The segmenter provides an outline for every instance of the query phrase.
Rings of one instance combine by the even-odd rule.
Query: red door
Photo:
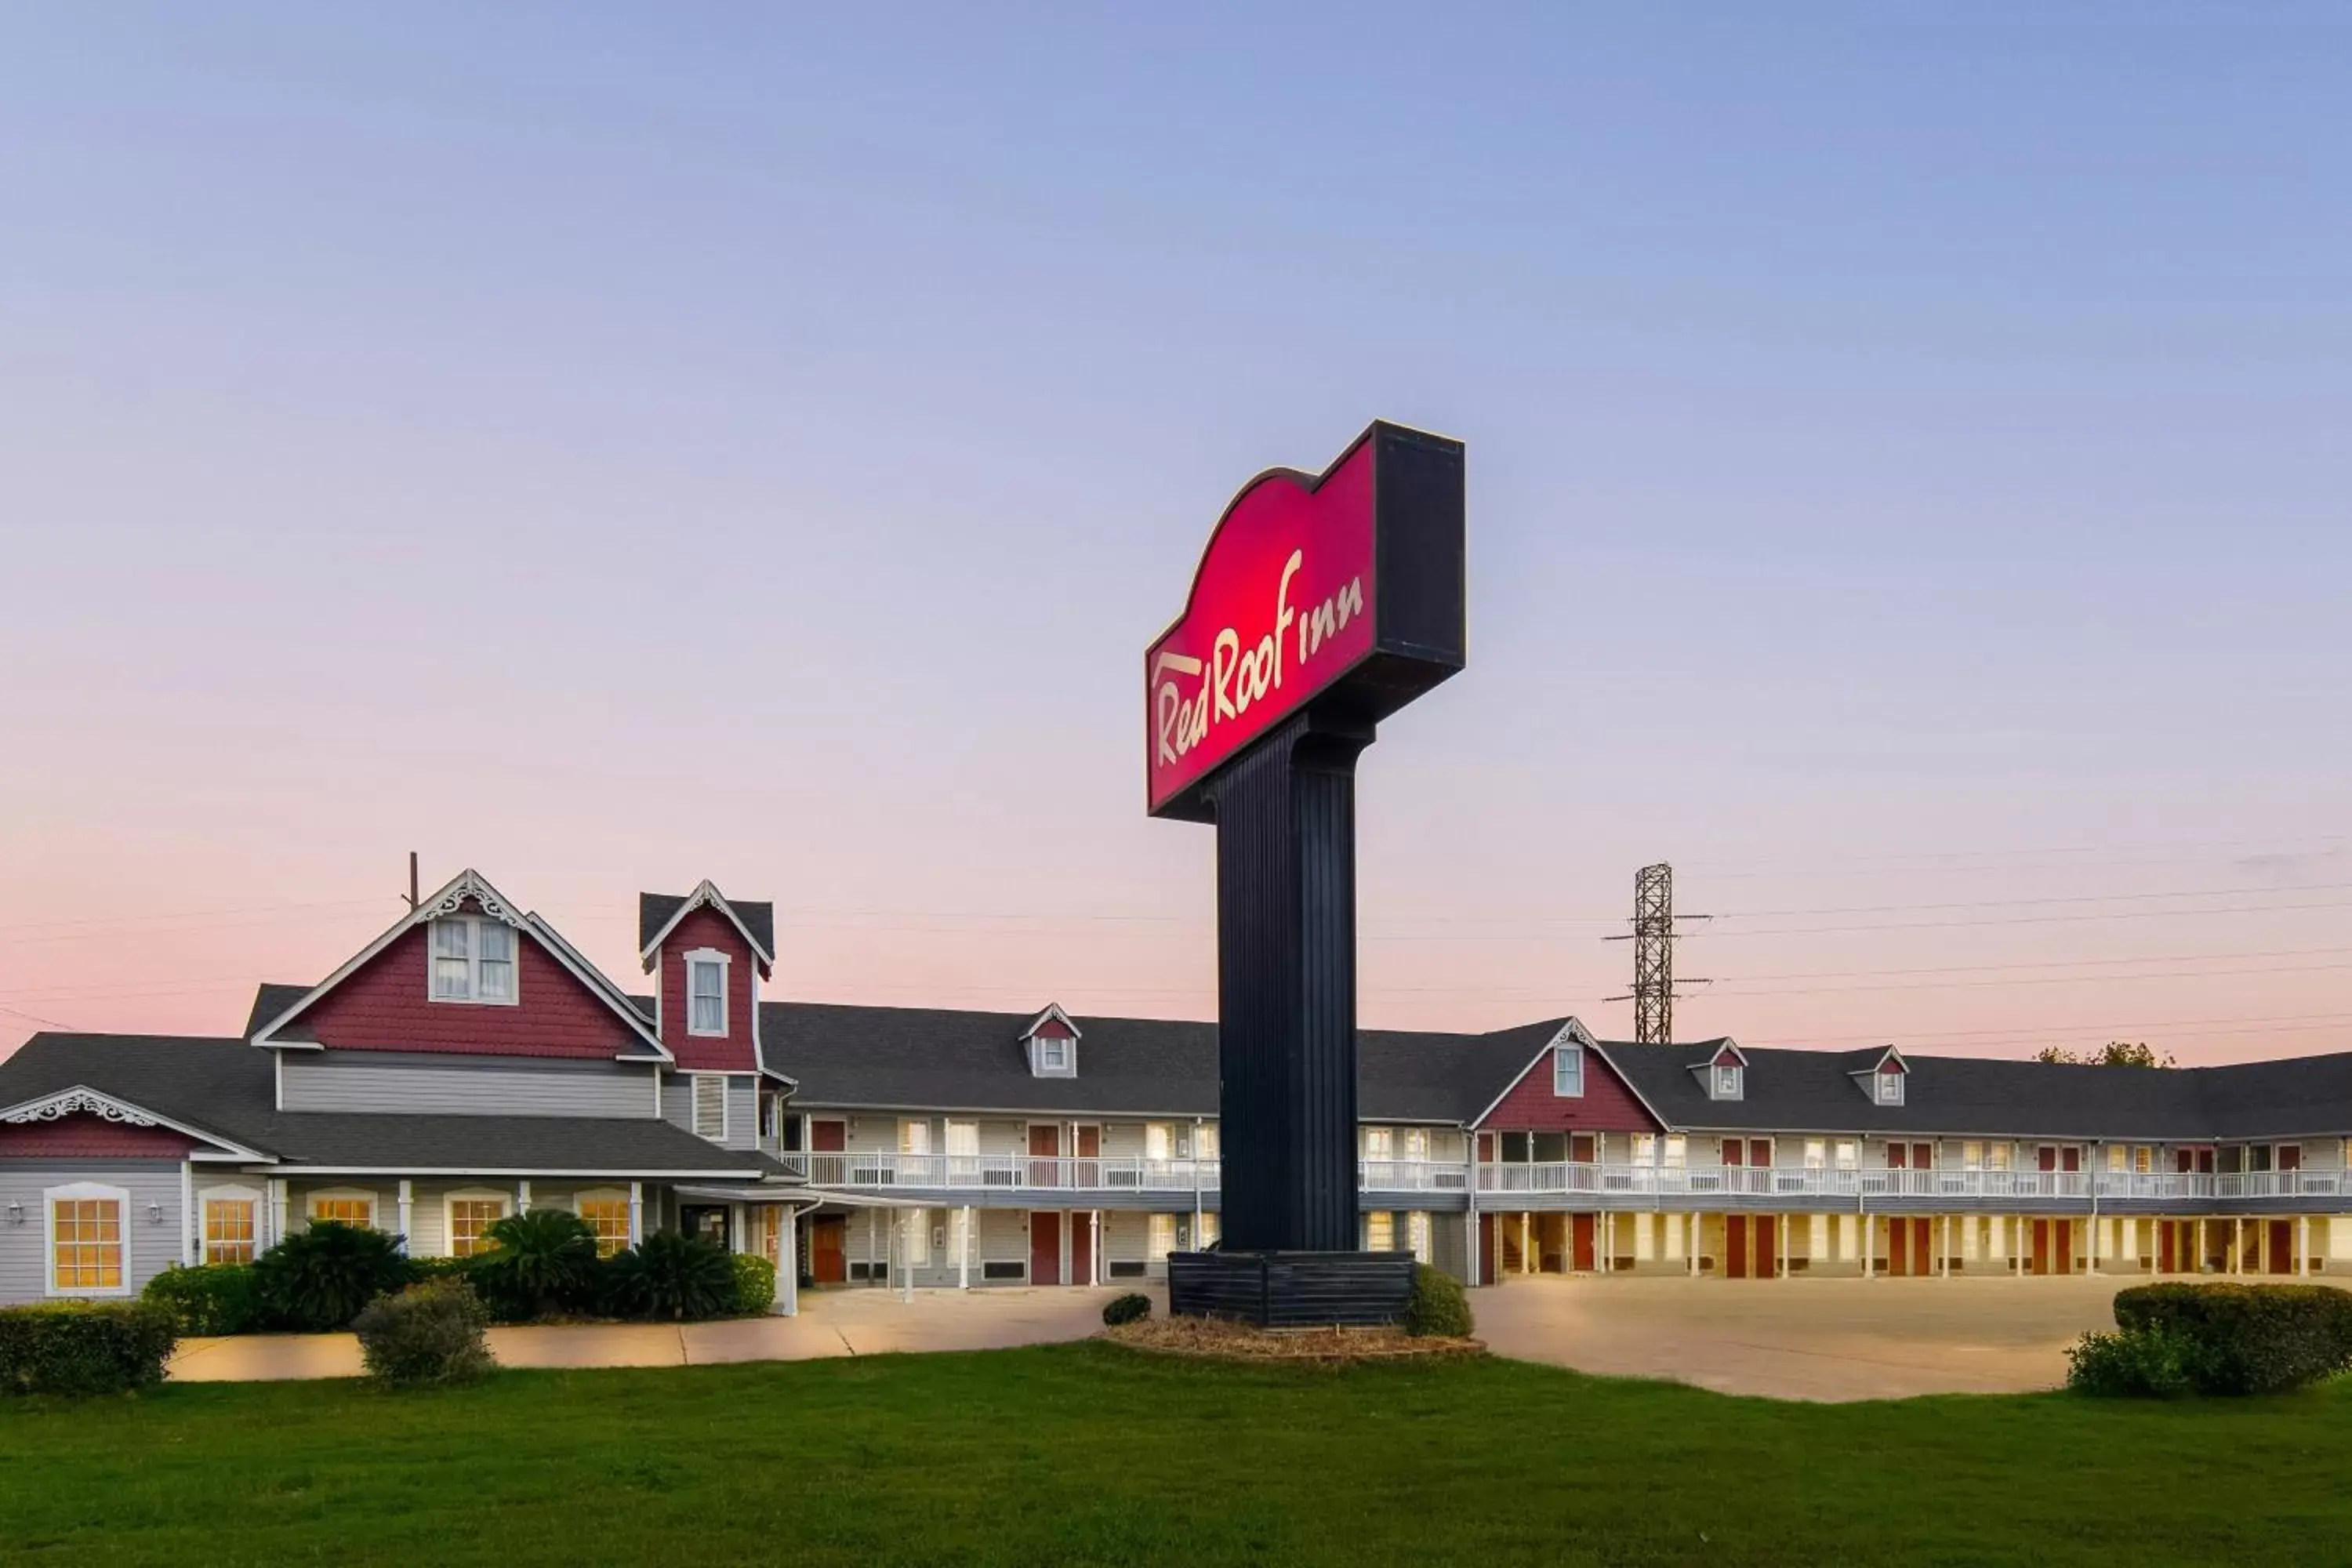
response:
[[[1497,1282],[1499,1241],[1496,1216],[1490,1213],[1479,1215],[1479,1231],[1478,1285],[1492,1286]]]
[[[2051,1222],[2045,1219],[2035,1219],[2032,1224],[2032,1272],[2037,1275],[2045,1275],[2051,1272]]]
[[[1726,1277],[1732,1279],[1748,1278],[1747,1215],[1726,1215],[1725,1225],[1727,1243]]]
[[[1576,1271],[1590,1272],[1595,1269],[1595,1248],[1596,1215],[1580,1213],[1572,1215],[1572,1267]]]
[[[1077,1162],[1075,1184],[1081,1189],[1091,1190],[1100,1186],[1101,1128],[1095,1125],[1081,1125],[1075,1129],[1075,1145],[1073,1152]],[[1085,1280],[1090,1277],[1074,1262],[1072,1270],[1078,1279]]]
[[[1030,1229],[1031,1251],[1030,1282],[1038,1285],[1055,1285],[1062,1282],[1060,1261],[1061,1215],[1051,1211],[1037,1211],[1032,1213]]]
[[[1059,1125],[1048,1124],[1031,1124],[1028,1129],[1029,1184],[1032,1187],[1050,1188],[1061,1185],[1058,1160],[1060,1152]]]
[[[2062,1151],[2061,1168],[2066,1173],[2075,1173],[2080,1172],[2082,1151],[2078,1146],[2068,1146]]]
[[[2053,1173],[2057,1168],[2057,1157],[2058,1152],[2054,1146],[2040,1146],[2038,1152],[2039,1169],[2044,1173]]]
[[[2273,1220],[2269,1223],[2264,1262],[2268,1272],[2274,1275],[2292,1274],[2294,1270],[2294,1224],[2288,1220]]]
[[[1753,1250],[1756,1278],[1768,1279],[1777,1278],[1779,1243],[1777,1216],[1766,1215],[1753,1217]]]
[[[1092,1261],[1092,1235],[1094,1215],[1080,1212],[1070,1216],[1070,1253],[1072,1283],[1091,1284],[1095,1282]]]
[[[812,1123],[812,1143],[814,1151],[819,1152],[841,1152],[845,1151],[845,1122],[841,1121],[820,1121]]]
[[[2168,1274],[2177,1272],[2176,1226],[2173,1221],[2158,1221],[2158,1273]]]
[[[1570,1159],[1572,1163],[1589,1164],[1596,1162],[1595,1138],[1589,1134],[1571,1134],[1570,1141]]]
[[[2063,1275],[2072,1274],[2072,1221],[2049,1221],[2053,1235],[2055,1271]]]
[[[846,1281],[845,1217],[840,1215],[817,1216],[811,1221],[811,1277],[818,1284],[839,1284]]]
[[[1911,1222],[1913,1233],[1913,1272],[1919,1277],[1927,1277],[1932,1274],[1932,1246],[1931,1223],[1927,1217],[1915,1217]]]

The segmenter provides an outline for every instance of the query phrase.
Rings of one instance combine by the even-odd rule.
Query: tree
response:
[[[2111,1067],[2155,1068],[2174,1068],[2178,1063],[2168,1052],[2159,1057],[2147,1042],[2111,1041],[2096,1051],[2079,1053],[2059,1047],[2048,1047],[2036,1053],[2032,1060],[2044,1063]]]

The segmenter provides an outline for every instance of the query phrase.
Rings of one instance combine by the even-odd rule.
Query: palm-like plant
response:
[[[614,1307],[625,1316],[679,1321],[717,1317],[731,1310],[735,1296],[735,1277],[728,1251],[711,1241],[673,1231],[662,1231],[612,1257],[607,1266],[607,1280]]]
[[[493,1248],[476,1257],[469,1273],[488,1296],[513,1315],[544,1317],[590,1303],[596,1289],[599,1259],[594,1229],[574,1213],[557,1208],[536,1208],[496,1221],[486,1233]]]
[[[407,1279],[407,1263],[400,1250],[399,1238],[373,1229],[321,1220],[283,1238],[254,1264],[257,1291],[268,1316],[292,1329],[317,1331],[344,1329],[377,1296],[401,1289]]]

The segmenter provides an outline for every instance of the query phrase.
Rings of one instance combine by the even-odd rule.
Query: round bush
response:
[[[600,1282],[600,1261],[594,1229],[574,1213],[560,1208],[537,1208],[496,1221],[487,1234],[492,1248],[470,1259],[468,1277],[493,1314],[502,1319],[546,1318],[586,1308],[593,1302]]]
[[[159,1303],[57,1301],[0,1310],[0,1393],[82,1395],[120,1393],[160,1383],[178,1336],[173,1310]]]
[[[381,1383],[401,1387],[443,1385],[475,1381],[495,1368],[496,1362],[484,1335],[489,1314],[470,1284],[462,1279],[444,1279],[407,1286],[396,1294],[379,1297],[358,1314],[353,1324],[368,1374]]]
[[[741,1317],[768,1313],[772,1310],[777,1292],[777,1271],[774,1264],[762,1256],[733,1253],[731,1260],[734,1278],[733,1313]]]
[[[256,1327],[258,1307],[256,1272],[251,1265],[218,1264],[170,1268],[150,1280],[142,1292],[142,1300],[170,1310],[181,1335],[220,1336],[245,1333]]]
[[[1148,1319],[1151,1310],[1150,1299],[1145,1295],[1130,1292],[1118,1297],[1106,1305],[1102,1312],[1102,1320],[1106,1326],[1114,1327]]]
[[[730,1313],[736,1299],[736,1277],[728,1251],[710,1241],[674,1231],[661,1231],[616,1254],[605,1265],[609,1301],[617,1315],[659,1320],[682,1321],[719,1317]]]
[[[378,1296],[400,1289],[409,1279],[410,1265],[395,1237],[376,1230],[317,1220],[273,1247],[254,1264],[258,1296],[264,1313],[275,1322],[298,1331],[324,1331],[348,1328],[360,1311]]]
[[[1424,1264],[1415,1266],[1412,1289],[1404,1325],[1408,1333],[1416,1337],[1469,1338],[1475,1331],[1475,1322],[1463,1284],[1436,1268]]]
[[[2158,1328],[2086,1334],[2068,1351],[2067,1387],[2077,1392],[2101,1397],[2181,1397],[2196,1391],[2192,1372],[2197,1348],[2192,1341],[2170,1330]]]
[[[2183,1346],[2183,1370],[2199,1394],[2228,1395],[2279,1393],[2303,1386],[2352,1368],[2352,1293],[2334,1287],[2178,1282],[2132,1288],[2117,1292],[2114,1305],[2115,1320],[2126,1335],[2165,1332]]]

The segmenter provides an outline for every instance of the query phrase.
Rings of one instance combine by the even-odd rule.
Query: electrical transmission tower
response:
[[[1706,915],[1675,915],[1673,909],[1673,869],[1670,864],[1659,863],[1641,868],[1636,873],[1634,911],[1631,933],[1603,939],[1612,941],[1631,940],[1634,944],[1633,988],[1630,995],[1609,998],[1612,1001],[1633,1000],[1635,1005],[1634,1040],[1640,1044],[1671,1044],[1673,1039],[1673,1005],[1677,994],[1674,968],[1674,946],[1678,937],[1676,921],[1711,919]],[[1704,979],[1684,981],[1685,984],[1705,984]]]

